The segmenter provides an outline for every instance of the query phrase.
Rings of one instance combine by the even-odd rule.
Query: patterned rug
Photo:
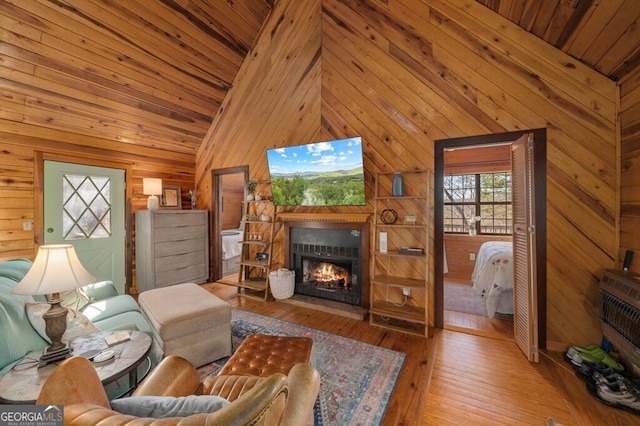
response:
[[[311,364],[319,371],[321,378],[320,392],[314,408],[315,425],[373,425],[380,424],[383,418],[405,359],[405,354],[280,320],[233,308],[231,322],[234,352],[248,334],[261,334],[311,337],[314,341],[311,357]],[[225,358],[198,369],[201,378],[216,374],[229,358]]]

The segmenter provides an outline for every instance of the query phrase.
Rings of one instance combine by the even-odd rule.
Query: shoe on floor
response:
[[[580,367],[580,370],[582,374],[588,377],[593,377],[596,373],[600,374],[604,376],[610,376],[614,374],[615,370],[607,366],[601,362],[597,362],[593,363],[584,360]]]
[[[603,384],[608,386],[611,390],[615,391],[619,391],[620,389],[625,388],[625,385],[621,377],[622,376],[617,376],[613,374],[608,376],[603,375],[597,372],[594,372],[593,379],[595,383],[599,385]]]
[[[584,348],[573,346],[570,349],[576,350],[576,352],[583,361],[592,362],[590,363],[600,362],[613,369],[619,371],[623,371],[624,367],[620,364],[600,347],[593,345]]]
[[[569,348],[565,354],[566,359],[570,362],[575,366],[580,367],[583,361],[579,354],[573,347],[569,347]]]
[[[608,403],[628,408],[639,414],[640,412],[640,400],[638,396],[629,391],[625,385],[611,387],[608,383],[599,383],[597,387],[597,393],[600,398]]]
[[[590,345],[586,347],[581,347],[576,345],[572,345],[572,348],[578,352],[583,353],[591,353],[598,352],[603,350],[600,346],[593,344],[595,345]]]

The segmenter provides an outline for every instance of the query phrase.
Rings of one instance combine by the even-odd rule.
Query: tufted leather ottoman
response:
[[[313,340],[307,337],[296,337],[253,334],[248,336],[229,359],[218,375],[246,375],[266,377],[279,372],[287,375],[292,367],[299,363],[309,363]]]
[[[152,326],[155,339],[161,346],[165,357],[169,355],[178,355],[190,361],[194,366],[198,367],[216,360],[230,355],[232,351],[231,322],[231,306],[208,291],[193,283],[186,283],[144,291],[138,295],[138,301],[142,312]]]

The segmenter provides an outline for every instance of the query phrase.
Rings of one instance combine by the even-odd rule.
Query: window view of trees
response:
[[[493,234],[508,235],[512,234],[512,185],[510,172],[497,173],[472,174],[460,175],[449,175],[444,177],[444,228],[446,233],[468,233],[470,228],[479,234]]]

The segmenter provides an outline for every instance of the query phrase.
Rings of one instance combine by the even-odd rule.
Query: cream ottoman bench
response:
[[[151,325],[153,329],[154,336],[159,343],[165,356],[172,355],[180,356],[190,361],[194,366],[199,367],[232,354],[231,313],[230,305],[196,284],[186,283],[145,291],[139,294],[138,301],[143,314]]]

